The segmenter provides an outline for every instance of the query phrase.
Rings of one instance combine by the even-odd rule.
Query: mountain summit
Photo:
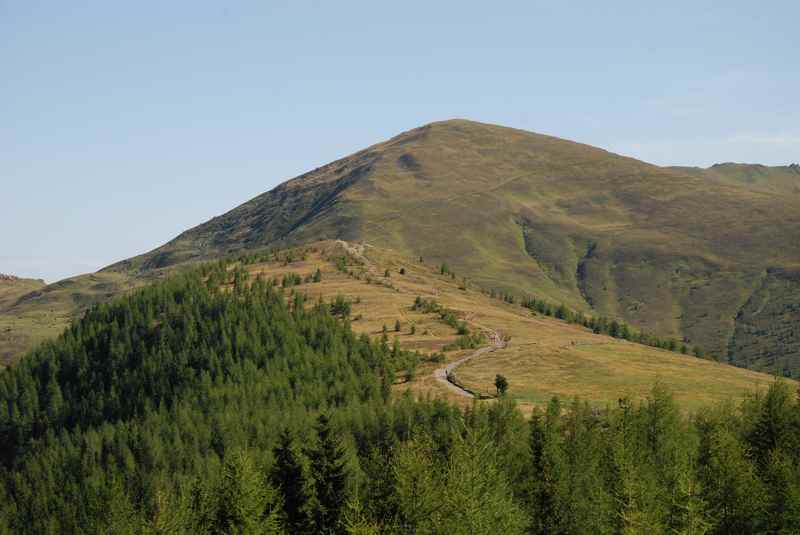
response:
[[[724,360],[757,369],[800,374],[800,195],[786,194],[784,178],[796,174],[791,166],[775,172],[725,165],[705,170],[659,167],[583,144],[520,130],[458,119],[427,124],[296,177],[214,219],[189,230],[154,251],[111,266],[84,282],[93,286],[92,300],[108,294],[110,284],[117,288],[155,276],[174,265],[266,247],[279,247],[326,239],[360,241],[447,266],[488,288],[514,294],[532,294],[587,312],[620,318],[648,332],[684,340]],[[757,172],[780,178],[780,188],[755,187],[745,178]]]
[[[145,271],[191,260],[212,258],[239,250],[332,238],[363,241],[446,264],[484,285],[508,292],[537,294],[583,310],[619,317],[649,331],[686,340],[730,361],[760,368],[793,368],[800,363],[800,311],[790,307],[800,299],[800,198],[754,188],[733,179],[715,180],[686,168],[663,168],[586,145],[521,130],[457,119],[425,125],[294,178],[226,213],[184,233],[158,249],[108,269]]]

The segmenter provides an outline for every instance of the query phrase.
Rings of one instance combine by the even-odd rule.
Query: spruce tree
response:
[[[747,438],[750,446],[752,454],[759,467],[767,466],[771,453],[782,445],[797,448],[800,444],[792,444],[792,430],[798,428],[799,419],[796,415],[797,407],[793,400],[793,394],[790,388],[786,383],[778,381],[772,384],[761,402],[756,422]]]
[[[526,499],[529,509],[529,516],[532,521],[532,533],[541,534],[558,533],[562,522],[560,503],[562,480],[565,471],[563,455],[560,445],[561,422],[560,424],[561,405],[557,398],[553,398],[548,405],[546,413],[543,415],[537,411],[533,415],[531,421],[531,455],[528,469],[529,481]]]
[[[791,533],[800,526],[800,468],[792,460],[790,455],[777,449],[770,456],[766,470],[766,484],[769,490],[768,519],[769,524],[767,528],[770,533]]]
[[[346,490],[347,474],[345,454],[339,440],[332,430],[329,419],[324,413],[319,415],[315,428],[318,441],[316,447],[308,452],[316,495],[316,502],[313,514],[316,532],[323,534],[337,534],[342,533],[340,522],[342,509],[347,500]]]
[[[214,517],[212,531],[216,533],[236,533],[258,535],[279,534],[280,528],[276,504],[277,494],[272,488],[265,485],[249,454],[245,451],[240,451],[233,454],[227,459],[223,468],[222,479],[216,493],[216,513]]]
[[[282,507],[286,527],[290,533],[305,533],[310,531],[309,504],[309,498],[306,486],[306,477],[299,459],[293,447],[293,442],[291,434],[288,429],[284,429],[280,435],[278,443],[273,451],[275,460],[270,475],[271,482],[279,491],[282,495],[283,500]]]
[[[506,392],[508,388],[508,382],[505,376],[497,374],[494,383],[498,396],[503,396]]]
[[[727,533],[748,534],[761,533],[761,521],[764,505],[765,489],[755,470],[753,463],[748,459],[746,449],[737,436],[721,425],[719,425],[703,437],[701,448],[701,461],[700,477],[704,493],[704,498],[714,517],[715,533],[723,534]]]
[[[528,527],[528,521],[523,511],[513,498],[513,494],[506,475],[499,469],[496,452],[490,439],[482,430],[468,430],[465,437],[456,436],[444,476],[443,489],[444,513],[441,517],[444,521],[437,532],[455,535],[492,535],[500,533],[507,535],[523,535]]]

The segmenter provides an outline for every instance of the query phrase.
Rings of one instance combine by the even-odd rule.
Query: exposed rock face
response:
[[[0,273],[0,281],[15,281],[20,280],[20,278],[12,275]]]

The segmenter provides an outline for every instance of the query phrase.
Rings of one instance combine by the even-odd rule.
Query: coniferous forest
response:
[[[442,401],[414,399],[391,392],[396,377],[412,368],[418,356],[353,333],[336,303],[313,302],[273,281],[251,280],[232,264],[222,262],[173,277],[87,312],[55,341],[46,343],[0,374],[0,533],[303,534],[700,534],[797,533],[800,522],[800,408],[796,392],[780,382],[743,400],[687,415],[660,384],[641,402],[622,398],[611,407],[593,407],[578,400],[555,400],[525,419],[508,398],[463,410]]]

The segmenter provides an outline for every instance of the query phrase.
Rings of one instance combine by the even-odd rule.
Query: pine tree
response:
[[[703,535],[712,531],[712,524],[707,509],[707,505],[700,494],[699,484],[690,471],[684,471],[678,481],[676,494],[673,498],[671,519],[673,526],[672,531],[677,535]]]
[[[442,505],[440,491],[435,477],[437,472],[433,459],[432,451],[433,447],[430,443],[430,437],[422,436],[404,443],[398,450],[393,460],[392,468],[396,482],[396,490],[401,518],[400,521],[408,533],[431,533],[422,530],[423,526],[440,522]]]
[[[521,535],[526,532],[528,522],[523,511],[515,502],[511,488],[506,476],[499,468],[497,462],[496,451],[487,435],[480,430],[468,430],[465,437],[456,436],[455,441],[444,478],[443,498],[445,511],[443,517],[445,524],[440,532],[455,535],[493,535],[499,533],[510,535]]]
[[[309,497],[307,491],[305,474],[301,463],[293,447],[293,442],[291,434],[288,429],[284,428],[273,451],[275,461],[270,474],[270,478],[272,483],[283,496],[282,505],[286,528],[292,533],[304,533],[310,531],[309,504]]]
[[[531,429],[531,448],[526,501],[529,508],[529,517],[532,521],[532,533],[541,534],[558,533],[562,522],[560,500],[563,476],[565,472],[565,462],[560,445],[561,420],[561,405],[557,398],[552,398],[544,415],[537,411],[533,414],[530,425]]]
[[[357,496],[348,500],[343,511],[342,520],[344,526],[344,530],[347,535],[379,535],[381,532],[380,526],[371,521],[366,514],[360,501]]]
[[[507,380],[504,375],[497,374],[494,383],[498,396],[504,396],[509,386]]]
[[[753,456],[760,467],[764,467],[768,463],[771,452],[783,444],[789,446],[792,430],[796,428],[800,420],[795,416],[797,408],[793,401],[793,397],[790,387],[782,381],[776,381],[769,388],[761,403],[756,422],[752,430],[747,438],[752,450]]]
[[[141,527],[139,524],[134,507],[130,499],[126,494],[120,481],[113,481],[108,490],[108,497],[105,506],[106,525],[105,528],[108,532],[123,535],[127,534],[134,535],[141,532]]]
[[[232,454],[227,460],[223,468],[222,479],[216,493],[216,513],[214,517],[214,533],[234,533],[258,535],[270,535],[280,533],[279,516],[279,508],[277,504],[277,494],[272,488],[265,485],[248,452],[242,450]]]
[[[392,522],[397,516],[398,511],[397,482],[394,471],[388,468],[392,465],[397,442],[392,426],[386,415],[382,415],[378,424],[378,428],[373,439],[369,441],[370,449],[368,455],[362,457],[361,466],[364,473],[366,484],[363,492],[364,502],[364,508],[367,512],[369,517],[379,520],[385,524]]]
[[[760,524],[764,503],[765,489],[747,455],[744,446],[733,433],[721,425],[718,425],[704,437],[701,447],[701,462],[700,477],[704,493],[703,497],[711,510],[715,523],[714,533],[723,534],[727,533],[748,534],[761,533]]]
[[[342,534],[340,520],[342,509],[347,500],[346,490],[347,474],[345,455],[341,445],[331,427],[329,419],[324,413],[319,415],[315,428],[318,442],[315,448],[308,452],[313,476],[316,498],[314,517],[316,532],[324,534]]]
[[[766,485],[769,490],[768,515],[768,531],[772,533],[787,534],[795,532],[800,524],[800,468],[792,460],[790,455],[779,450],[771,453],[765,472]]]
[[[193,518],[188,506],[189,505],[183,497],[171,495],[165,489],[161,489],[156,493],[155,500],[155,508],[149,521],[142,532],[146,535],[179,535],[191,531],[195,531],[196,526],[191,526]],[[111,533],[123,533],[122,531],[110,530]]]

